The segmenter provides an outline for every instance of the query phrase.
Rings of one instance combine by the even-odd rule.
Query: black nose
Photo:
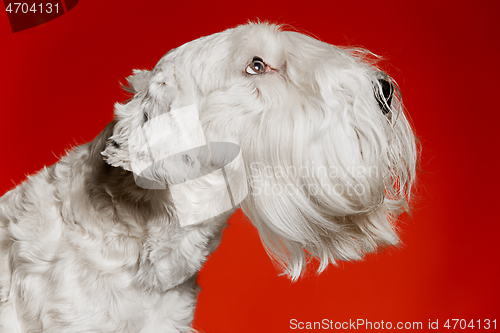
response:
[[[390,113],[392,98],[393,93],[394,89],[392,85],[388,80],[382,79],[378,79],[378,83],[379,83],[378,87],[375,88],[377,101],[378,101],[379,106],[384,114],[385,115],[389,114]]]

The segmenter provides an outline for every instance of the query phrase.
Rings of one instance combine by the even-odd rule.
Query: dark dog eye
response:
[[[262,59],[258,57],[254,57],[251,63],[245,68],[246,73],[254,75],[259,74],[261,74],[265,72],[266,66]]]

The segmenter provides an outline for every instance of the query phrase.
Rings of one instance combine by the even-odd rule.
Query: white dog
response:
[[[196,276],[207,257],[218,245],[227,220],[238,204],[256,227],[269,254],[293,281],[300,276],[312,258],[320,261],[320,271],[337,260],[354,260],[384,245],[397,244],[395,221],[399,213],[407,208],[417,160],[416,141],[391,79],[373,65],[373,55],[362,49],[339,48],[270,24],[248,24],[190,42],[166,54],[151,71],[135,71],[126,89],[135,95],[127,103],[115,105],[115,118],[94,141],[74,149],[58,163],[41,171],[0,198],[0,332],[189,332],[198,293]]]

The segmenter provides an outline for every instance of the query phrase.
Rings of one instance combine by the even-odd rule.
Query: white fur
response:
[[[277,25],[249,24],[190,42],[166,54],[152,71],[137,71],[128,79],[133,98],[125,104],[116,104],[114,121],[92,142],[74,149],[58,163],[42,171],[0,198],[0,332],[189,332],[197,295],[196,274],[208,256],[218,245],[226,222],[233,210],[202,223],[181,228],[168,191],[137,187],[131,169],[129,140],[130,134],[147,120],[187,105],[196,104],[207,142],[232,142],[240,146],[247,173],[249,194],[240,206],[258,229],[268,253],[291,279],[296,280],[313,257],[319,259],[321,271],[332,261],[358,259],[379,246],[398,243],[395,221],[402,209],[407,209],[411,186],[415,178],[416,150],[415,139],[397,94],[393,96],[390,112],[386,115],[381,110],[376,96],[381,94],[380,77],[388,78],[371,62],[368,51],[335,47],[295,32],[283,31]],[[190,172],[201,172],[223,162],[195,154],[188,159],[196,162],[185,166],[182,158],[154,165],[151,175],[159,181],[172,180]],[[244,71],[255,56],[262,58],[269,67],[265,74],[251,75]],[[174,133],[175,129],[149,127],[149,132],[168,131],[173,145],[184,133]],[[196,209],[211,209],[199,201]]]

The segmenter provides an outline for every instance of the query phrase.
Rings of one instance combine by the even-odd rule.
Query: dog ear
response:
[[[151,78],[152,73],[150,71],[134,69],[133,72],[134,74],[128,77],[127,78],[128,86],[122,84],[122,88],[126,91],[132,94],[135,94],[142,91],[143,93],[147,88],[147,86]]]
[[[127,78],[128,86],[122,85],[123,89],[128,92],[134,94],[133,98],[126,104],[115,103],[115,124],[112,135],[108,139],[104,150],[101,154],[103,155],[105,161],[112,166],[116,167],[120,167],[128,171],[132,171],[128,141],[132,128],[137,128],[144,122],[144,115],[140,112],[141,106],[141,100],[147,93],[147,89],[152,76],[152,72],[145,70],[133,70],[133,74]]]
[[[163,59],[152,71],[143,71],[137,70],[127,79],[129,86],[124,89],[135,95],[128,103],[115,105],[115,117],[117,122],[102,154],[108,164],[133,172],[139,186],[147,188],[165,188],[165,181],[169,182],[174,175],[167,172],[175,168],[168,167],[169,161],[168,157],[185,150],[205,144],[203,133],[196,108],[194,86],[188,75],[176,61]]]
[[[387,75],[383,74],[384,78],[379,78],[375,86],[375,95],[377,99],[378,104],[384,115],[388,115],[390,113],[392,100],[394,89],[393,85]]]

